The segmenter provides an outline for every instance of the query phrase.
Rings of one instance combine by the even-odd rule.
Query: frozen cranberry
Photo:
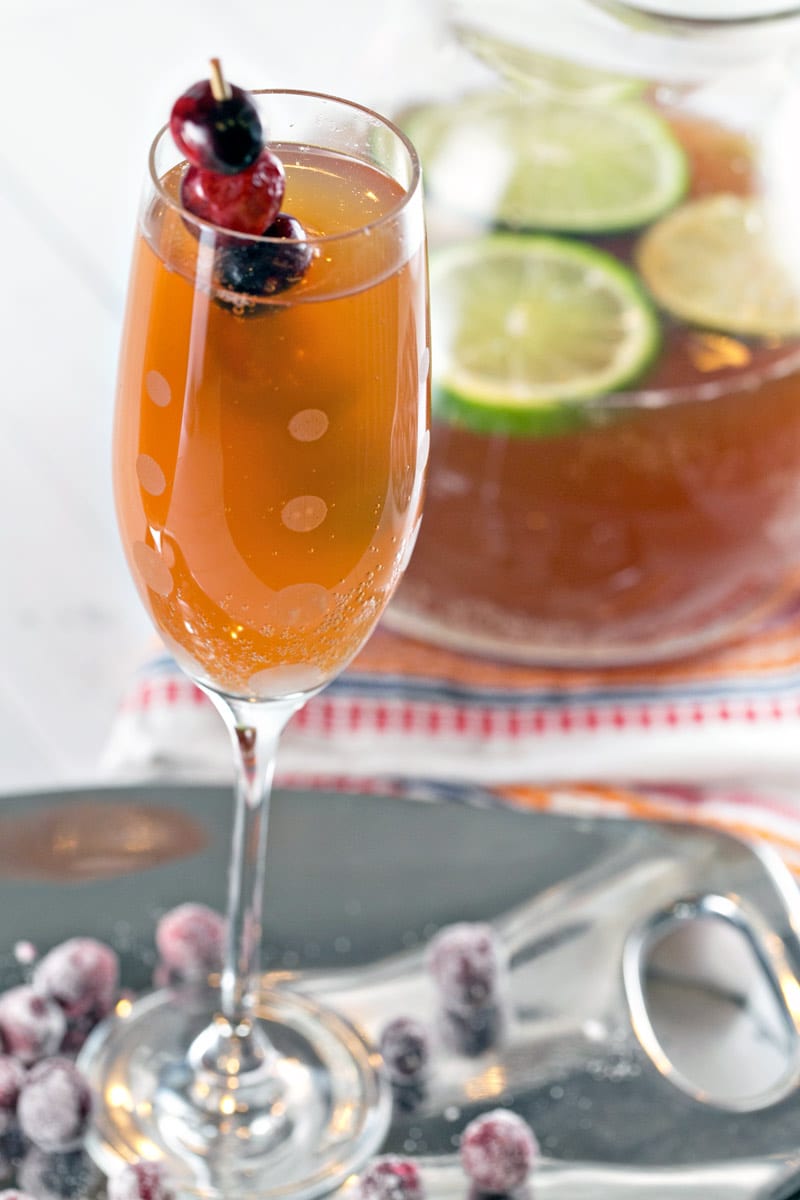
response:
[[[469,1058],[477,1058],[499,1044],[506,1030],[506,1013],[501,1005],[492,1005],[477,1009],[448,1010],[443,1008],[439,1015],[438,1027],[443,1041],[456,1054]]]
[[[483,1008],[495,1003],[499,989],[503,967],[503,956],[493,928],[485,923],[462,922],[445,927],[430,942],[428,954],[429,966],[445,1008],[458,1010]]]
[[[227,230],[250,235],[260,235],[277,218],[285,188],[285,177],[281,161],[266,147],[249,167],[235,175],[224,175],[190,166],[184,174],[181,184],[181,202],[188,211],[197,217]]]
[[[60,1006],[50,998],[42,995],[30,985],[21,985],[0,994],[0,1030],[6,1050],[27,1065],[56,1052],[61,1046],[66,1030],[66,1018]]]
[[[430,1047],[428,1034],[424,1025],[414,1018],[402,1016],[389,1022],[382,1030],[379,1040],[379,1046],[388,1074],[392,1080],[402,1083],[411,1083],[417,1081],[426,1073],[430,1056]]]
[[[424,1200],[425,1191],[418,1165],[413,1160],[390,1155],[375,1159],[362,1173],[359,1179],[359,1188],[360,1200]]]
[[[196,903],[186,903],[176,907],[163,915],[156,926],[156,943],[163,965],[185,978],[196,978],[219,969],[222,964],[225,933],[225,921],[221,915],[205,905]]]
[[[460,1153],[462,1165],[467,1175],[480,1191],[494,1194],[510,1192],[524,1183],[538,1156],[539,1147],[531,1128],[520,1116],[507,1109],[495,1109],[476,1118],[465,1127],[460,1140]]]
[[[204,169],[227,174],[240,172],[256,159],[262,147],[264,138],[261,121],[253,99],[248,93],[222,79],[218,60],[212,60],[212,71],[216,71],[215,81],[202,80],[189,87],[175,102],[170,117],[170,130],[176,143],[192,165]]]
[[[70,1020],[90,1015],[98,1020],[107,1014],[113,1006],[119,981],[119,963],[117,953],[107,945],[90,937],[75,937],[52,948],[38,963],[33,974],[33,986],[44,995],[48,995],[60,1005]]]
[[[26,1071],[19,1060],[8,1055],[0,1054],[0,1134],[5,1133],[12,1123],[15,1116],[19,1094],[26,1078]]]
[[[17,1183],[38,1200],[86,1200],[90,1196],[99,1195],[100,1173],[83,1148],[66,1152],[47,1153],[33,1146],[26,1154],[17,1171]]]
[[[19,1124],[24,1135],[38,1148],[47,1152],[70,1150],[80,1145],[91,1113],[91,1097],[87,1083],[75,1065],[66,1058],[49,1058],[32,1068],[20,1092],[17,1109]]]
[[[109,1179],[107,1190],[108,1200],[173,1200],[173,1195],[167,1185],[163,1167],[159,1162],[142,1161],[127,1165]]]

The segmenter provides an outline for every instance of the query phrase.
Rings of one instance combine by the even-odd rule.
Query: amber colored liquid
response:
[[[163,204],[150,210],[135,252],[121,365],[114,449],[116,500],[124,547],[140,593],[168,647],[196,678],[230,694],[259,697],[309,690],[328,680],[356,652],[379,618],[410,549],[420,515],[422,457],[427,447],[427,343],[423,249],[399,258],[390,234],[327,247],[315,258],[304,281],[248,317],[220,304],[211,279],[213,253],[189,234],[174,210]],[[397,184],[368,165],[323,153],[285,153],[287,176],[285,208],[318,235],[353,229],[397,208],[402,194]]]
[[[562,664],[618,663],[659,658],[691,651],[739,630],[783,598],[800,563],[800,344],[744,340],[675,323],[663,316],[663,348],[636,395],[607,398],[609,419],[554,438],[490,436],[435,421],[425,519],[412,563],[393,607],[399,627],[464,647],[528,661]],[[740,136],[700,121],[675,120],[674,126],[690,158],[693,194],[755,191],[751,154]],[[635,234],[599,242],[624,261],[635,262]],[[658,390],[666,403],[650,409],[638,402],[643,389]]]

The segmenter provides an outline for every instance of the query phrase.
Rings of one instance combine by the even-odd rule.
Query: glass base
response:
[[[391,1093],[381,1072],[379,1057],[356,1028],[340,1015],[294,993],[264,988],[254,1014],[275,1052],[252,1076],[233,1077],[233,1087],[188,1063],[199,1036],[215,1021],[217,995],[208,989],[163,989],[134,1003],[129,1012],[104,1023],[91,1036],[78,1059],[95,1095],[95,1113],[87,1147],[98,1165],[110,1176],[124,1163],[143,1158],[162,1160],[176,1195],[263,1200],[273,1197],[311,1198],[333,1190],[380,1148],[391,1117]]]

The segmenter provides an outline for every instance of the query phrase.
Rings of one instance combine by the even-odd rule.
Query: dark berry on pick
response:
[[[282,163],[270,150],[264,149],[249,167],[234,175],[225,175],[193,166],[188,168],[181,181],[181,202],[188,211],[203,220],[231,231],[251,235],[260,235],[277,218],[285,189],[285,178]]]
[[[300,223],[288,214],[281,213],[265,231],[264,237],[277,240],[226,245],[220,249],[217,264],[217,282],[220,287],[231,292],[257,297],[271,296],[284,291],[300,281],[309,267],[313,254],[311,246],[304,239],[306,235]]]
[[[229,98],[216,99],[209,80],[201,80],[185,91],[174,104],[170,119],[170,130],[178,147],[194,167],[226,174],[236,174],[253,164],[263,147],[264,136],[259,114],[251,97],[242,89],[228,84]]]

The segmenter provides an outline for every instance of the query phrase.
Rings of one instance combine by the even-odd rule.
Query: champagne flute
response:
[[[116,499],[122,541],[137,589],[168,649],[219,710],[233,745],[236,799],[228,891],[227,948],[218,987],[166,989],[141,999],[90,1038],[80,1061],[99,1101],[89,1148],[105,1170],[140,1157],[163,1159],[183,1195],[312,1196],[331,1190],[378,1148],[389,1120],[389,1100],[375,1050],[345,1017],[261,976],[259,956],[269,799],[278,741],[290,717],[345,667],[371,633],[402,574],[418,531],[429,430],[427,279],[420,174],[414,148],[396,128],[363,106],[299,90],[256,93],[262,123],[287,175],[284,207],[302,226],[282,240],[231,233],[199,219],[182,206],[180,184],[186,165],[166,128],[154,140],[131,277],[121,354],[113,452]]]

